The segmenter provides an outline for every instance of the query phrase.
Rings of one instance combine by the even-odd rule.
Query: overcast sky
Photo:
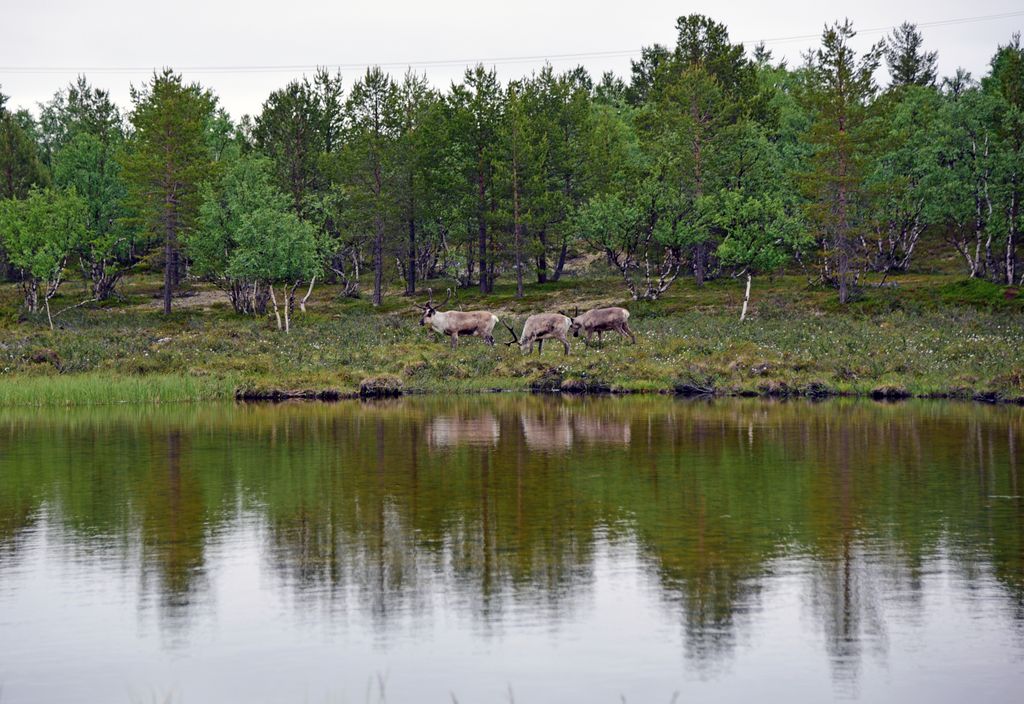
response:
[[[502,3],[461,0],[346,1],[318,2],[303,0],[228,2],[198,0],[152,3],[141,0],[0,0],[0,88],[16,106],[33,108],[83,71],[96,86],[109,89],[122,107],[129,104],[129,85],[143,83],[154,67],[171,66],[214,90],[232,116],[258,112],[267,94],[313,65],[344,66],[346,87],[370,64],[380,63],[397,75],[409,61],[441,88],[460,76],[466,64],[481,60],[496,67],[503,79],[529,73],[549,57],[557,70],[582,63],[595,77],[607,69],[628,76],[630,53],[655,42],[673,44],[675,17],[699,11],[727,24],[732,40],[753,43],[765,38],[776,56],[798,61],[801,52],[818,43],[805,35],[819,35],[824,24],[848,15],[859,30],[887,27],[909,20],[921,24],[1024,10],[1014,0],[906,0],[864,0],[859,3],[828,3],[817,0],[746,0],[709,2],[646,0],[604,3],[593,0],[508,0]],[[983,74],[996,47],[1024,26],[1024,14],[1014,17],[922,27],[928,48],[938,50],[942,75],[962,65],[977,76]],[[862,31],[856,42],[862,47],[880,39],[884,31]],[[603,53],[616,55],[560,58],[556,55]],[[542,57],[509,62],[508,57]]]

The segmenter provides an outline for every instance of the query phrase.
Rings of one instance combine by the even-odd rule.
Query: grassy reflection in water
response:
[[[685,402],[661,398],[569,399],[502,397],[408,398],[380,403],[85,408],[47,411],[0,409],[0,569],[18,560],[20,537],[45,515],[69,545],[140,561],[170,626],[199,599],[210,543],[244,516],[258,521],[268,536],[263,552],[282,584],[303,602],[356,597],[381,626],[441,583],[483,621],[499,621],[510,606],[526,602],[557,619],[591,587],[597,542],[638,545],[666,603],[678,608],[690,657],[704,662],[732,649],[742,614],[752,609],[778,558],[800,558],[810,565],[820,618],[836,661],[850,661],[859,630],[870,627],[873,595],[860,584],[867,569],[907,597],[909,610],[920,606],[921,575],[936,556],[945,555],[967,583],[990,574],[1000,583],[1017,621],[1024,622],[1024,515],[1019,497],[1024,408],[945,403],[880,404],[850,401],[779,403],[751,400]]]

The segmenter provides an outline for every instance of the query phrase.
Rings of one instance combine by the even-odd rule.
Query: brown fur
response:
[[[561,342],[564,348],[564,354],[570,354],[570,345],[568,339],[568,335],[571,319],[561,313],[541,313],[532,315],[526,320],[521,337],[517,338],[511,328],[506,325],[513,335],[514,341],[507,344],[513,344],[517,341],[523,353],[532,353],[534,342],[538,343],[540,354],[545,339],[555,339]]]
[[[620,307],[609,307],[590,310],[572,319],[570,328],[574,337],[578,337],[583,333],[585,343],[589,345],[592,335],[597,332],[599,343],[601,340],[601,334],[606,331],[612,331],[617,332],[625,338],[630,338],[633,344],[636,344],[636,336],[628,325],[629,311]]]

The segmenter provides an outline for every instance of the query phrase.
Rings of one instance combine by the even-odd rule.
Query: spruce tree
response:
[[[934,86],[937,76],[937,51],[927,52],[923,50],[923,36],[914,24],[905,21],[884,40],[884,56],[890,75],[890,85],[895,87],[909,85]]]

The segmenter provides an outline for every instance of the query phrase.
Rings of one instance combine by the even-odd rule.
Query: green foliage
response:
[[[93,296],[98,300],[105,300],[111,295],[117,282],[127,269],[137,262],[145,242],[129,221],[129,213],[125,204],[127,192],[117,157],[123,145],[119,143],[104,143],[97,136],[84,131],[75,135],[58,150],[53,158],[54,181],[63,188],[73,188],[84,199],[88,209],[87,235],[79,252],[84,273],[91,280]]]
[[[794,254],[808,248],[810,241],[800,221],[787,211],[781,199],[769,196],[748,196],[732,189],[700,199],[697,206],[702,218],[709,228],[720,233],[721,241],[716,251],[719,260],[725,266],[732,266],[753,273],[762,273],[779,269],[787,263]]]
[[[919,239],[928,226],[941,218],[936,212],[940,207],[937,194],[943,177],[940,158],[942,99],[936,90],[916,85],[908,85],[884,95],[873,103],[866,130],[872,137],[871,158],[865,174],[867,232],[871,234],[865,236],[867,266],[876,271],[908,271]]]
[[[253,305],[251,291],[281,283],[292,285],[321,274],[323,253],[314,227],[291,211],[288,197],[273,184],[273,165],[266,157],[242,156],[231,162],[217,184],[204,183],[199,227],[186,235],[185,248],[192,259],[195,274],[217,281],[230,295],[236,311],[246,313],[262,312],[259,305]]]
[[[64,271],[68,258],[86,241],[87,203],[72,190],[64,192],[53,189],[32,190],[24,200],[0,201],[0,230],[3,234],[3,242],[11,262],[23,272],[26,304],[30,312],[37,312],[41,292],[47,307],[50,299],[55,295],[63,280]]]
[[[907,86],[934,86],[937,76],[937,51],[926,52],[922,50],[923,38],[915,25],[905,21],[887,37],[883,45],[883,52],[890,76],[890,83],[892,87]]]
[[[1024,51],[1017,36],[998,49],[979,84],[962,70],[936,87],[936,58],[915,26],[907,22],[860,56],[851,48],[856,35],[849,20],[826,27],[819,46],[792,68],[761,45],[749,52],[731,40],[726,26],[702,14],[679,16],[673,44],[644,46],[627,82],[609,72],[596,81],[581,67],[559,72],[549,66],[503,83],[493,69],[474,65],[446,91],[432,89],[426,76],[408,72],[400,82],[374,66],[344,93],[340,76],[322,69],[269,94],[259,114],[234,123],[210,92],[166,70],[133,93],[130,130],[109,95],[80,77],[42,106],[38,122],[29,111],[0,107],[0,195],[19,198],[53,174],[58,187],[73,186],[89,206],[88,240],[79,253],[95,299],[106,299],[125,269],[164,265],[165,310],[188,271],[216,279],[237,299],[251,282],[226,274],[241,220],[212,233],[229,208],[220,177],[244,156],[269,159],[271,180],[274,206],[258,217],[284,243],[295,224],[281,216],[277,195],[284,193],[289,211],[313,227],[332,279],[344,283],[340,295],[358,297],[366,271],[373,271],[373,303],[378,307],[400,277],[409,296],[429,281],[492,293],[515,277],[517,294],[529,300],[528,284],[543,285],[586,268],[615,267],[632,298],[648,301],[662,297],[684,271],[700,283],[744,270],[772,269],[776,252],[754,265],[756,242],[800,241],[800,264],[814,282],[838,288],[840,301],[853,300],[866,276],[910,273],[918,264],[930,272],[948,266],[941,239],[964,261],[967,275],[1016,285],[1024,274],[1017,262],[1024,180]],[[194,231],[204,193],[221,214],[207,213],[202,236]],[[880,94],[874,76],[885,59],[892,84]],[[192,270],[176,255],[180,236],[197,259]],[[259,293],[250,290],[253,312],[263,312]],[[164,244],[163,257],[145,251],[158,240]],[[292,261],[281,272],[308,270]],[[798,212],[807,231],[793,231]],[[803,247],[809,234],[818,247]]]
[[[214,96],[196,84],[185,84],[180,76],[167,69],[155,75],[144,88],[132,90],[133,108],[131,119],[134,130],[129,145],[120,159],[128,189],[128,199],[134,222],[152,237],[162,239],[165,249],[164,311],[170,314],[172,290],[180,277],[178,262],[178,237],[188,233],[195,223],[201,198],[200,185],[211,173],[213,165],[208,136],[216,102]]]
[[[32,187],[48,185],[49,180],[47,171],[39,156],[38,148],[31,137],[19,123],[15,114],[0,106],[0,199],[25,197]]]
[[[838,285],[840,304],[849,300],[850,278],[855,242],[864,232],[866,223],[864,181],[870,136],[865,127],[867,112],[866,107],[876,92],[874,74],[879,65],[881,48],[875,45],[858,60],[850,44],[855,34],[851,23],[846,21],[825,28],[822,38],[822,47],[808,57],[808,89],[805,94],[807,107],[816,116],[805,138],[814,152],[803,178],[803,183],[809,202],[806,208],[808,220],[819,230],[823,246],[829,251],[824,261],[823,278]]]
[[[324,154],[335,152],[341,147],[343,126],[342,83],[340,75],[333,75],[320,68],[312,80],[291,81],[285,88],[273,92],[264,103],[261,114],[256,118],[253,133],[254,145],[272,160],[277,186],[290,196],[290,204],[296,215],[305,216],[311,200],[327,186],[325,175],[320,165]]]

